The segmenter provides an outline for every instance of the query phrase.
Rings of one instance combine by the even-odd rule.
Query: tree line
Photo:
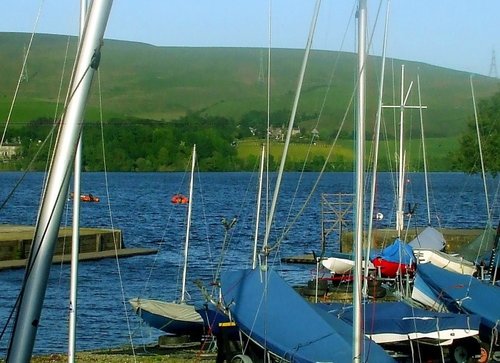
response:
[[[477,126],[475,117],[470,119],[467,125],[467,129],[463,134],[459,140],[460,148],[453,158],[453,165],[454,169],[461,170],[471,173],[476,173],[481,172],[481,156],[479,142],[480,140],[481,149],[485,170],[495,176],[500,170],[500,160],[499,156],[500,148],[500,90],[491,97],[480,101],[477,106]]]
[[[267,114],[259,111],[250,111],[237,122],[232,119],[220,116],[209,116],[199,113],[192,113],[171,122],[162,122],[155,120],[133,119],[111,119],[103,123],[86,121],[83,130],[83,171],[103,171],[105,163],[107,171],[184,171],[189,163],[193,143],[197,145],[200,171],[231,171],[254,170],[258,162],[258,155],[249,155],[244,158],[238,157],[237,148],[239,140],[254,138],[264,141],[267,129]],[[52,120],[40,118],[10,129],[6,139],[17,140],[21,146],[19,157],[0,167],[5,170],[45,170],[51,154],[57,131]],[[486,170],[496,175],[500,168],[498,153],[500,146],[500,91],[490,98],[480,101],[478,105],[478,116],[483,157]],[[473,173],[481,170],[478,141],[475,120],[470,119],[467,130],[461,137],[459,150],[449,156],[450,162],[450,170],[458,170]],[[286,170],[298,170],[317,171],[321,169],[325,160],[324,156],[314,155],[305,165],[303,160],[288,162]],[[289,112],[281,110],[270,115],[271,127],[281,127],[288,122]],[[353,166],[345,162],[337,160],[340,170],[346,171],[351,170]],[[298,123],[315,117],[315,115],[299,115]],[[280,161],[271,158],[270,167],[274,170]],[[322,140],[328,143],[332,135],[327,135]],[[305,135],[304,140],[309,140],[311,135]]]

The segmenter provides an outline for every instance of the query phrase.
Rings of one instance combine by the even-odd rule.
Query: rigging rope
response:
[[[99,115],[103,161],[106,195],[108,203],[107,204],[113,239],[115,250],[115,258],[120,287],[123,308],[126,321],[129,340],[134,362],[137,362],[137,360],[133,338],[133,333],[131,328],[129,312],[126,299],[122,273],[118,253],[118,246],[122,242],[116,240],[115,228],[114,223],[113,214],[111,206],[111,194],[109,190],[109,184],[104,137],[102,97],[102,92],[100,70],[97,68],[98,86]],[[94,56],[92,60],[95,60]]]
[[[26,64],[31,48],[36,31],[41,14],[43,8],[44,0],[42,0],[39,7],[33,30],[31,34],[30,39],[26,53],[24,56],[23,63],[14,94],[13,99],[11,104],[6,122],[0,142],[0,148],[4,144],[6,132],[11,119],[11,117],[13,110],[17,97],[19,91],[20,85],[23,79],[23,75],[25,74]]]
[[[312,198],[326,169],[331,156],[332,156],[334,147],[338,140],[349,113],[351,107],[355,98],[359,80],[357,80],[349,101],[349,102],[334,140],[329,149],[325,162],[322,167],[310,193],[307,197],[299,211],[289,224],[284,227],[282,235],[277,240],[273,246],[267,246],[263,253],[267,254],[273,250],[278,248],[281,243],[286,237],[290,230],[294,225],[302,214]],[[373,29],[368,46],[370,49],[373,39],[374,31]],[[378,11],[374,27],[374,29],[378,21],[381,3],[379,3],[379,11]],[[331,74],[330,81],[333,81],[334,72],[338,59],[336,60],[335,66]],[[324,96],[321,112],[326,102],[326,95]],[[349,24],[355,12],[355,9],[353,8],[349,22]],[[347,33],[347,29],[342,40],[343,45]]]

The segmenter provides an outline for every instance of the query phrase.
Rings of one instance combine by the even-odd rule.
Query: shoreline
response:
[[[74,359],[79,362],[133,363],[145,363],[160,362],[177,363],[200,362],[214,362],[218,353],[212,352],[205,352],[201,350],[201,346],[197,348],[165,348],[156,346],[143,346],[137,347],[133,350],[129,347],[103,349],[88,351],[77,351]],[[48,353],[50,354],[32,355],[31,363],[51,363],[68,362],[68,357],[67,353]],[[0,362],[4,363],[6,358],[1,358]]]

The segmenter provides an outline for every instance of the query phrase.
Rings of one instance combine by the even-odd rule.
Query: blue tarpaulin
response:
[[[264,271],[248,269],[250,270],[227,271],[221,275],[221,287],[225,305],[229,307],[231,313],[242,332],[260,345],[276,355],[291,362],[335,362],[344,363],[352,360],[352,326],[337,318],[327,319],[296,292],[273,270]],[[381,347],[367,338],[364,338],[363,345],[367,356],[362,358],[362,362],[395,362]]]
[[[390,245],[380,251],[376,251],[371,253],[370,258],[372,260],[379,257],[386,261],[409,265],[416,263],[416,260],[413,251],[412,247],[402,241],[397,237],[393,244]]]

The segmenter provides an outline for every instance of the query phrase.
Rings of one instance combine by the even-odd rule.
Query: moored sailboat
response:
[[[500,301],[500,289],[492,284],[483,282],[471,276],[461,274],[443,269],[429,263],[419,265],[415,280],[412,294],[412,298],[433,309],[440,311],[463,312],[471,314],[475,314],[481,317],[481,323],[480,332],[482,336],[491,337],[500,322],[500,310],[493,307],[494,302]]]
[[[190,236],[191,218],[193,202],[193,197],[194,175],[196,160],[196,145],[194,145],[192,153],[190,181],[188,203],[186,203],[188,207],[186,227],[186,232],[184,248],[184,258],[182,278],[181,297],[179,301],[170,302],[152,299],[134,298],[128,301],[135,312],[144,321],[152,327],[163,331],[169,335],[188,335],[194,340],[199,340],[202,334],[210,330],[214,323],[223,319],[223,315],[215,309],[201,306],[197,307],[187,303],[186,296],[186,283],[188,268],[188,259]]]
[[[404,302],[380,302],[364,304],[366,328],[365,335],[382,346],[392,350],[398,350],[398,346],[402,345],[408,348],[413,344],[422,344],[426,346],[450,346],[455,349],[460,346],[466,348],[470,353],[470,357],[479,352],[478,341],[474,338],[479,334],[480,317],[473,315],[465,315],[431,311],[411,306]],[[315,304],[316,307],[323,310],[347,323],[352,324],[352,306],[335,303],[328,304]]]
[[[226,271],[221,276],[222,293],[225,304],[241,330],[249,339],[257,344],[272,356],[290,362],[346,362],[351,360],[353,332],[352,326],[335,317],[317,310],[296,292],[272,269],[265,271],[257,269]],[[363,358],[363,362],[394,362],[375,342],[361,336],[362,344],[369,352]]]

